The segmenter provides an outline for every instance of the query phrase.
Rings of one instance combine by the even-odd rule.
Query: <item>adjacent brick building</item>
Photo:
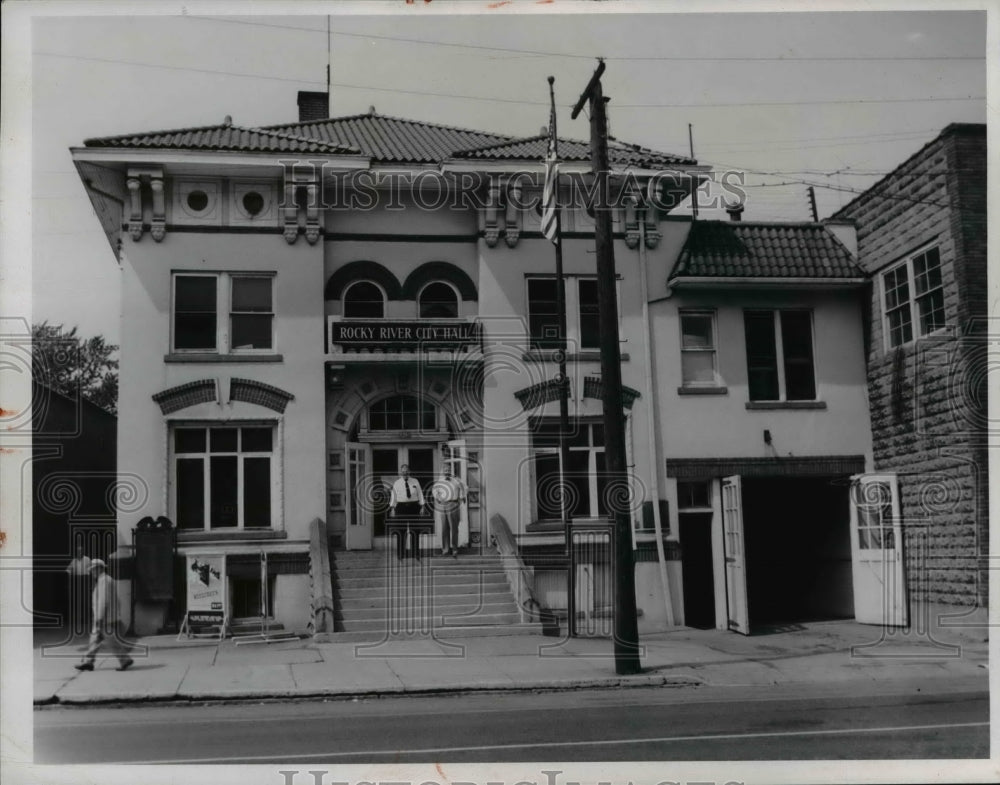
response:
[[[868,382],[876,471],[896,474],[911,608],[920,602],[950,606],[985,607],[987,599],[988,498],[986,368],[987,325],[986,196],[986,125],[954,124],[832,217],[852,221],[857,227],[858,262],[870,278],[870,310],[867,328]]]

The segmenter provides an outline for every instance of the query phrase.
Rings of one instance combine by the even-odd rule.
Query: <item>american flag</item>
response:
[[[557,195],[558,165],[556,155],[555,117],[555,109],[553,105],[550,118],[549,131],[549,139],[545,163],[545,178],[542,198],[541,213],[541,230],[545,237],[555,244],[559,242],[557,227]]]

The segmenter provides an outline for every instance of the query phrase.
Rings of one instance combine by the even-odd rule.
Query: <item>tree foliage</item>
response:
[[[62,325],[53,325],[46,321],[32,326],[32,371],[34,380],[64,394],[74,398],[78,395],[114,414],[117,408],[119,363],[115,356],[119,346],[109,343],[101,336],[85,338],[78,335],[76,326],[68,330]]]

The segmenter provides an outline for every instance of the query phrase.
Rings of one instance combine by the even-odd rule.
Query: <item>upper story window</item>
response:
[[[681,341],[681,367],[682,383],[684,387],[714,386],[718,385],[715,332],[715,312],[706,310],[680,311]]]
[[[595,277],[566,276],[564,279],[568,351],[596,350],[600,347],[599,324],[599,310],[597,292],[597,281]],[[557,348],[559,331],[557,289],[557,279],[553,277],[529,277],[527,281],[528,325],[532,348]]]
[[[559,426],[557,421],[544,420],[536,424],[532,434],[532,452],[534,460],[535,506],[538,520],[561,519],[560,477],[564,480],[568,513],[571,518],[604,516],[608,514],[607,499],[607,477],[605,459],[604,426],[602,422],[571,421],[571,431],[568,437],[569,463],[560,474]]]
[[[343,295],[343,314],[345,318],[374,319],[384,318],[385,298],[383,291],[379,286],[369,281],[356,281],[348,286]]]
[[[274,347],[273,274],[215,273],[177,274],[173,278],[173,324],[172,347],[175,352],[238,352],[271,351]]]
[[[748,376],[749,397],[751,401],[811,401],[816,399],[816,389],[812,340],[812,312],[805,310],[749,310],[744,312]]]
[[[171,436],[172,457],[171,473],[173,482],[175,519],[179,529],[190,530],[265,528],[272,526],[272,498],[277,495],[274,486],[277,481],[275,450],[274,425],[270,423],[250,423],[240,426],[173,426]]]
[[[435,281],[429,283],[422,288],[418,296],[418,309],[419,317],[423,319],[445,319],[458,318],[459,312],[457,291],[449,284],[441,281]]]
[[[944,300],[940,255],[937,247],[932,247],[921,252],[882,274],[882,282],[886,347],[893,348],[945,327]]]

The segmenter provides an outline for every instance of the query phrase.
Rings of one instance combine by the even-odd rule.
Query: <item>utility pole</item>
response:
[[[588,100],[590,108],[591,155],[597,202],[594,206],[602,388],[605,441],[606,485],[615,491],[609,501],[610,511],[614,518],[615,568],[614,656],[617,675],[628,675],[640,672],[631,521],[627,501],[628,487],[622,393],[616,274],[612,234],[612,221],[608,179],[609,172],[606,104],[600,80],[606,65],[603,58],[573,110],[571,117],[575,120]]]
[[[569,447],[568,443],[569,429],[568,403],[569,383],[566,366],[567,344],[567,321],[565,299],[565,281],[563,267],[561,225],[561,213],[558,202],[559,192],[558,168],[554,168],[554,201],[556,226],[555,257],[557,285],[558,337],[559,410],[560,491],[560,506],[564,537],[567,548],[571,547],[569,528],[568,492],[565,479],[569,464]],[[554,93],[554,76],[548,76],[550,91],[551,117],[550,126],[553,166],[558,167],[558,142]]]
[[[815,197],[815,194],[813,186],[808,186],[808,193],[812,218],[812,222],[818,222],[818,215]]]

